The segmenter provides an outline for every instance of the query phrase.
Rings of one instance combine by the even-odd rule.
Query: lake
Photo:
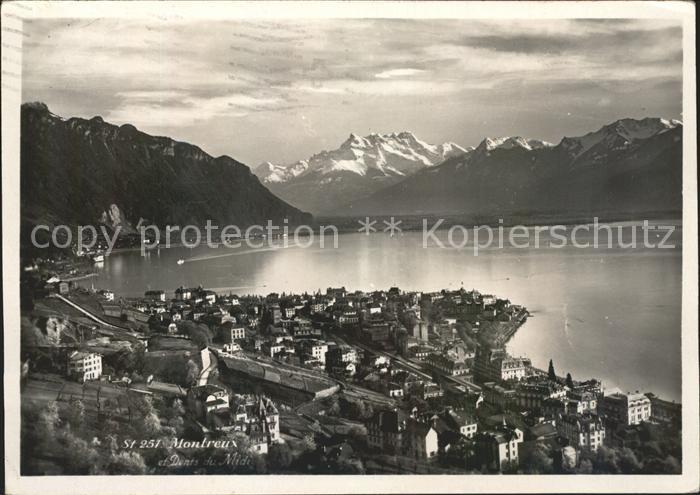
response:
[[[650,391],[672,400],[681,400],[681,289],[682,267],[681,231],[679,226],[670,240],[678,247],[673,249],[604,247],[595,248],[553,247],[549,241],[543,240],[540,248],[490,247],[474,256],[471,242],[462,248],[443,248],[433,243],[423,248],[423,233],[407,232],[393,237],[380,232],[369,235],[354,233],[338,235],[338,249],[329,247],[328,237],[324,250],[316,243],[310,248],[289,247],[285,249],[211,248],[204,246],[192,249],[182,247],[155,250],[143,258],[138,250],[112,254],[100,268],[97,277],[83,281],[81,285],[112,289],[117,295],[140,296],[148,289],[161,289],[171,293],[179,286],[201,286],[221,292],[266,294],[272,292],[297,292],[323,290],[331,286],[344,286],[350,290],[386,289],[395,285],[404,290],[430,291],[463,287],[497,295],[527,307],[533,315],[508,344],[511,354],[529,356],[537,367],[546,368],[551,357],[559,376],[570,372],[575,379],[600,378],[607,391]],[[592,234],[579,233],[578,242],[592,239]],[[443,230],[435,234],[445,244],[448,234]],[[631,227],[623,232],[623,239],[629,241]],[[631,224],[611,224],[626,229]]]

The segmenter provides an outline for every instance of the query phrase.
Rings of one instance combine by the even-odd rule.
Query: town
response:
[[[337,286],[305,294],[238,295],[184,287],[148,291],[136,299],[34,273],[26,275],[22,295],[22,441],[34,452],[24,468],[30,474],[343,473],[347,474],[572,473],[679,473],[681,462],[681,405],[646,393],[607,393],[599,379],[557,374],[554,355],[547,370],[536,368],[526,356],[510,356],[505,345],[530,317],[527,309],[501,297],[465,289],[410,293],[396,287],[364,293]]]

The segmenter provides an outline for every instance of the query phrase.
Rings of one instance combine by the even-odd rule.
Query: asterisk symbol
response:
[[[358,232],[365,232],[366,235],[368,235],[372,232],[376,232],[376,228],[372,225],[376,224],[376,221],[370,221],[370,217],[366,217],[365,220],[366,221],[358,220],[358,222],[361,226],[358,230]]]
[[[393,235],[397,232],[400,233],[402,229],[398,226],[403,222],[401,221],[396,221],[394,217],[392,216],[389,221],[383,220],[383,223],[387,226],[384,230],[384,233],[385,232],[389,231],[390,235],[394,236]]]

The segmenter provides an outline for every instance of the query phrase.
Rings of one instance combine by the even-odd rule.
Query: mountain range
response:
[[[409,132],[387,134],[371,134],[364,137],[352,134],[336,149],[315,154],[306,160],[302,160],[286,165],[279,165],[266,162],[256,167],[255,172],[271,191],[292,204],[314,213],[326,213],[337,207],[399,182],[420,171],[434,166],[451,157],[463,154],[469,151],[453,143],[434,145],[422,141]]]
[[[245,165],[227,156],[212,157],[197,146],[164,137],[151,136],[128,124],[119,126],[110,124],[98,116],[90,119],[74,118],[65,119],[53,114],[44,103],[25,103],[21,109],[21,215],[24,222],[71,225],[104,223],[114,227],[121,224],[127,231],[141,219],[159,225],[174,224],[182,226],[188,224],[203,225],[208,219],[220,226],[234,224],[242,227],[271,220],[276,222],[286,218],[292,223],[305,223],[311,221],[311,216],[288,204],[271,193]]]
[[[320,215],[332,216],[437,214],[510,215],[542,212],[559,217],[616,213],[679,212],[682,206],[682,122],[657,118],[621,119],[580,137],[564,137],[558,144],[516,136],[484,139],[478,146],[465,148],[452,143],[437,146],[424,143],[408,132],[360,137],[353,134],[336,150],[322,152],[306,160],[283,166],[266,163],[257,168],[256,172],[271,190],[286,200]]]
[[[343,205],[328,213],[340,215],[355,214],[448,214],[509,215],[535,213],[546,213],[562,217],[573,215],[638,214],[656,212],[680,212],[682,207],[682,123],[657,118],[622,119],[580,137],[565,137],[557,145],[516,137],[484,140],[474,149],[449,159],[437,166],[418,172],[396,184]]]
[[[21,110],[21,219],[25,224],[74,225],[99,223],[131,229],[140,219],[156,224],[203,225],[208,219],[221,226],[228,224],[244,226],[287,218],[291,224],[311,222],[312,216],[304,210],[327,216],[443,214],[472,215],[526,215],[538,212],[560,216],[624,213],[680,212],[682,208],[682,122],[653,118],[619,120],[580,137],[565,137],[557,144],[519,137],[485,138],[477,147],[462,147],[453,143],[430,145],[408,132],[362,136],[353,134],[337,148],[285,166],[266,163],[256,168],[257,178],[247,166],[227,156],[214,158],[195,145],[147,134],[128,124],[117,126],[103,121],[101,117],[64,119],[50,112],[44,103],[26,103]]]

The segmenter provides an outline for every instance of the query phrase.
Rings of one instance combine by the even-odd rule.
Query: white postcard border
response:
[[[696,149],[695,8],[690,2],[347,2],[7,2],[2,5],[2,175],[3,311],[5,358],[5,456],[6,492],[12,494],[47,493],[172,493],[359,493],[546,492],[687,492],[700,490],[699,466],[698,347],[697,154]],[[20,322],[19,307],[19,131],[21,96],[22,19],[38,17],[123,17],[154,18],[176,22],[198,19],[293,18],[499,18],[665,18],[682,20],[684,33],[683,120],[684,124],[682,345],[683,395],[683,475],[520,475],[498,476],[476,475],[376,475],[364,476],[326,475],[95,476],[55,476],[21,477],[19,473],[19,369]]]

